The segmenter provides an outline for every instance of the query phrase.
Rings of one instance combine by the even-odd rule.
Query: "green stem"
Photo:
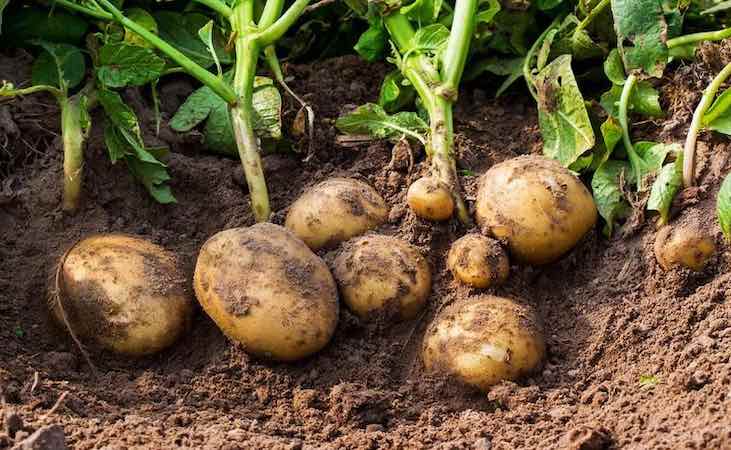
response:
[[[271,26],[282,13],[283,8],[284,4],[284,0],[267,0],[258,23],[258,26],[263,29]]]
[[[107,12],[99,10],[96,10],[82,6],[72,1],[66,0],[52,0],[51,3],[53,5],[59,5],[67,9],[71,10],[99,19],[109,21],[115,20],[114,19],[113,15]]]
[[[526,55],[523,66],[523,75],[530,93],[536,102],[538,101],[538,96],[532,74],[532,61],[549,32],[559,25],[563,19],[563,18],[559,16],[546,28],[533,44]]]
[[[63,92],[58,88],[46,85],[40,85],[32,86],[27,88],[19,89],[15,89],[12,84],[4,83],[0,88],[0,97],[10,97],[23,96],[32,94],[40,92],[48,92],[58,98],[58,97],[63,95]]]
[[[125,27],[136,33],[163,53],[169,57],[189,74],[211,89],[229,104],[235,104],[237,100],[236,94],[230,86],[218,77],[199,65],[168,43],[135,22],[125,17],[122,12],[118,9],[108,0],[98,0],[106,9],[110,11],[114,19]]]
[[[702,32],[676,37],[667,41],[667,48],[673,48],[705,41],[716,41],[725,39],[731,37],[731,28],[726,28],[721,30],[706,32]]]
[[[311,0],[295,0],[295,2],[271,25],[258,34],[257,39],[258,43],[263,47],[265,47],[272,44],[281,38],[286,32],[294,24],[304,11]]]
[[[454,13],[455,15],[449,37],[446,50],[443,58],[442,88],[447,91],[447,95],[456,99],[456,93],[462,76],[469,51],[472,36],[475,24],[475,18],[477,7],[477,0],[457,0]],[[453,96],[449,95],[453,92]]]
[[[227,19],[231,18],[232,12],[231,8],[226,5],[226,4],[219,0],[193,0],[199,3],[206,6],[215,11],[222,16]]]
[[[619,120],[622,131],[623,142],[633,168],[639,191],[644,191],[644,182],[641,169],[642,162],[635,150],[631,140],[628,117],[628,112],[631,96],[637,81],[636,75],[630,74],[626,80],[620,97],[619,106]]]
[[[583,30],[597,18],[610,4],[612,0],[603,0],[595,6],[589,13],[577,26],[574,31],[574,35],[575,34]]]
[[[400,52],[402,53],[406,52],[410,48],[412,40],[415,34],[415,31],[407,17],[399,13],[393,13],[383,17],[385,26],[392,40]]]
[[[61,125],[64,157],[63,162],[64,177],[62,206],[64,211],[74,212],[78,207],[82,184],[84,133],[81,124],[81,111],[78,98],[74,97],[70,98],[59,96],[58,100],[61,111]]]
[[[713,80],[706,89],[701,100],[694,113],[689,131],[686,140],[684,148],[683,173],[683,181],[686,188],[694,185],[695,169],[695,154],[697,137],[702,127],[705,114],[708,109],[712,104],[720,87],[731,75],[731,64],[727,64],[724,68]]]

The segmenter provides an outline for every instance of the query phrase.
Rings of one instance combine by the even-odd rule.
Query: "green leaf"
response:
[[[214,22],[211,20],[203,27],[197,32],[200,38],[205,44],[215,63],[219,77],[223,77],[223,72],[221,66],[220,61],[216,52],[214,42]]]
[[[600,166],[596,171],[593,176],[591,184],[594,197],[597,208],[600,214],[606,223],[603,231],[605,235],[611,236],[615,222],[619,219],[625,217],[630,210],[630,206],[626,200],[622,188],[621,181],[626,179],[631,176],[631,170],[629,164],[624,161],[609,160]]]
[[[726,239],[731,241],[731,175],[728,175],[723,182],[718,193],[717,200],[717,206],[716,204],[718,218],[721,229]]]
[[[136,179],[145,186],[152,197],[159,203],[163,204],[176,203],[176,200],[171,191],[170,186],[166,184],[170,177],[165,166],[158,164],[149,162],[141,158],[136,158],[128,156],[125,159],[129,169]]]
[[[450,32],[444,25],[437,23],[421,28],[417,31],[412,39],[412,50],[422,52],[420,53],[440,54],[446,47]]]
[[[731,9],[731,1],[723,1],[711,7],[706,9],[701,12],[702,15],[713,14]]]
[[[165,68],[165,60],[156,55],[152,49],[124,43],[113,43],[102,46],[99,52],[99,66],[97,70],[97,76],[100,82],[107,87],[118,88],[129,86],[141,86],[160,78]]]
[[[413,2],[400,8],[400,14],[405,15],[411,19],[425,25],[432,23],[438,18],[442,5],[443,0],[414,0]]]
[[[32,70],[32,81],[34,85],[47,85],[57,87],[63,90],[72,89],[80,84],[84,79],[86,68],[85,59],[80,49],[74,46],[67,44],[58,44],[46,42],[42,42],[39,44],[44,50],[39,55],[34,62]],[[63,83],[59,82],[63,79]]]
[[[381,59],[385,56],[388,40],[388,33],[385,29],[380,19],[371,21],[369,28],[361,35],[353,49],[365,60],[369,62],[373,62]]]
[[[124,158],[128,153],[131,148],[113,125],[108,123],[105,127],[105,131],[104,135],[105,139],[105,143],[111,162],[114,163]]]
[[[653,387],[659,384],[659,380],[656,376],[652,375],[641,375],[639,381],[639,383],[640,387],[644,389]]]
[[[670,208],[675,197],[682,187],[683,158],[683,154],[679,153],[676,160],[672,163],[666,164],[660,171],[655,181],[652,186],[646,209],[657,211],[660,215],[662,224],[668,224]]]
[[[581,22],[575,15],[571,14],[565,18],[561,25],[557,30],[550,44],[550,54],[552,58],[565,54],[571,54],[575,60],[583,60],[596,58],[604,55],[604,49],[593,41],[593,40],[585,29],[577,31],[577,27]]]
[[[626,75],[621,57],[617,49],[612,49],[604,63],[604,71],[608,79],[615,85],[623,85],[626,79]]]
[[[367,135],[377,139],[398,139],[405,136],[418,140],[424,144],[426,143],[425,135],[428,131],[428,125],[414,112],[401,112],[390,116],[378,105],[370,103],[359,107],[354,111],[338,118],[335,125],[341,132],[358,135]]]
[[[50,14],[48,8],[39,8],[34,6],[19,8],[13,8],[6,13],[3,22],[2,46],[13,47],[21,47],[38,40],[77,45],[81,45],[90,25],[83,18],[67,13],[59,8],[54,8]]]
[[[484,0],[479,2],[478,9],[475,20],[475,26],[478,27],[485,25],[491,24],[494,20],[496,16],[501,10],[501,3],[497,0]],[[487,9],[482,9],[483,4],[487,4]]]
[[[158,28],[157,23],[152,15],[144,9],[138,8],[131,8],[125,11],[126,17],[154,34],[158,34]],[[125,27],[124,36],[124,42],[129,44],[141,47],[153,48],[153,45],[148,42],[136,33],[126,28]]]
[[[504,54],[525,55],[531,43],[528,38],[535,30],[535,11],[530,9],[518,10],[504,8],[498,12],[493,21],[494,28],[493,33],[487,44],[487,48],[492,49]]]
[[[634,144],[634,149],[641,161],[639,172],[643,182],[639,183],[633,176],[632,181],[639,186],[646,186],[645,180],[656,175],[661,168],[668,154],[673,153],[679,154],[682,150],[679,144],[668,144],[642,141]]]
[[[621,127],[618,121],[614,117],[610,116],[601,126],[601,131],[603,138],[603,140],[609,154],[613,152],[617,144],[622,140],[622,136],[623,132]]]
[[[542,42],[541,47],[537,55],[536,64],[536,68],[538,72],[542,71],[548,63],[550,58],[552,45],[559,31],[558,29],[554,29],[549,31]]]
[[[99,102],[105,111],[112,124],[121,130],[126,130],[141,141],[141,133],[136,115],[132,109],[124,103],[119,93],[105,89],[100,89],[98,93],[98,98]]]
[[[185,132],[189,131],[206,119],[214,108],[220,105],[226,105],[226,102],[217,95],[207,86],[203,86],[190,95],[181,106],[172,118],[169,123],[172,129],[179,132]]]
[[[661,0],[611,0],[612,9],[619,50],[628,71],[640,70],[653,77],[661,77],[668,60],[667,35],[668,29]],[[634,46],[627,46],[628,42]]]
[[[704,116],[703,123],[707,128],[724,134],[731,135],[731,89],[727,89],[715,99],[715,100]]]
[[[215,63],[206,44],[201,41],[197,32],[206,25],[210,19],[203,14],[193,13],[182,14],[170,11],[159,11],[154,13],[154,17],[158,25],[158,32],[160,37],[200,65],[206,68],[212,67]],[[233,63],[233,56],[225,51],[226,43],[224,37],[219,33],[214,32],[214,45],[216,53],[221,64],[228,65]]]
[[[635,86],[630,97],[629,106],[629,112],[641,114],[649,117],[658,118],[665,117],[659,101],[659,93],[648,81],[639,81]],[[600,103],[610,116],[617,118],[619,113],[619,109],[618,105],[621,95],[623,89],[621,85],[615,84],[611,89],[603,94],[600,99]]]
[[[403,75],[399,70],[395,70],[386,75],[382,83],[379,94],[378,103],[386,111],[390,113],[398,111],[414,102],[416,94],[415,89],[408,83]]]
[[[538,94],[539,122],[544,142],[544,154],[559,161],[563,165],[567,167],[586,151],[594,147],[595,138],[583,97],[576,82],[571,66],[571,55],[562,55],[547,66],[534,78]]]

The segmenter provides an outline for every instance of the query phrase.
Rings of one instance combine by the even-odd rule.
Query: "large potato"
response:
[[[53,315],[63,326],[67,326],[81,340],[121,354],[134,355],[145,355],[157,352],[172,344],[188,327],[192,313],[192,305],[185,276],[175,255],[156,245],[138,237],[119,234],[94,235],[79,242],[66,253],[60,262],[56,273],[57,297],[52,304]]]
[[[197,298],[205,311],[228,337],[243,344],[249,353],[285,362],[300,359],[321,350],[333,336],[339,315],[336,285],[325,263],[318,257],[299,239],[283,227],[268,223],[261,223],[250,227],[225,230],[214,235],[203,245],[197,261],[194,277],[194,287]]]
[[[388,216],[388,209],[382,197],[368,184],[354,179],[342,178],[332,178],[316,185],[300,196],[291,206],[285,220],[285,226],[314,250],[342,242],[376,227],[385,222]]]
[[[597,219],[597,210],[590,193],[580,180],[555,161],[544,157],[531,155],[518,157],[493,166],[480,178],[476,204],[476,219],[485,232],[507,243],[512,255],[520,262],[537,265],[554,262],[576,245],[581,238],[593,227]]]
[[[668,270],[674,267],[683,267],[695,271],[701,271],[716,252],[715,241],[698,221],[692,220],[686,220],[674,225],[666,225],[658,231],[654,246],[654,251],[658,262],[663,269]]]
[[[423,360],[427,370],[452,376],[467,384],[486,390],[503,380],[514,380],[535,370],[541,365],[545,355],[545,344],[540,322],[531,309],[504,298],[489,296],[481,296],[453,304],[443,310],[428,329],[424,339]]]
[[[499,285],[505,282],[509,274],[509,260],[504,250],[496,240],[474,233],[464,236],[453,243],[447,258],[447,266],[457,280],[476,288],[486,288]]]
[[[425,304],[431,290],[431,272],[427,261],[416,248],[401,240],[393,237],[380,235],[369,235],[349,241],[334,262],[334,274],[343,299],[348,307],[363,320],[376,316],[406,320],[416,317]]]

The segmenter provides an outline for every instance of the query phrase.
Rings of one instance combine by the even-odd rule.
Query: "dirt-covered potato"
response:
[[[447,266],[457,280],[465,284],[478,288],[486,288],[499,285],[505,282],[509,274],[509,261],[506,253],[497,240],[474,233],[464,236],[453,243],[447,258]]]
[[[493,166],[480,178],[476,204],[476,219],[486,233],[506,243],[512,255],[520,262],[537,265],[554,262],[576,245],[581,238],[593,227],[597,219],[597,211],[592,196],[582,182],[556,161],[540,156],[531,155],[516,158]]]
[[[318,184],[301,195],[291,206],[285,220],[285,226],[306,243],[310,248],[315,249],[333,245],[359,235],[384,223],[388,216],[388,208],[382,197],[369,185],[358,180],[345,178],[332,178]]]
[[[450,190],[433,177],[423,177],[412,183],[407,192],[407,202],[409,206],[416,215],[421,218],[432,221],[442,221],[447,220],[452,217],[454,209],[454,200]]]
[[[532,310],[505,298],[490,296],[481,296],[460,301],[445,308],[436,318],[427,331],[424,340],[422,357],[427,370],[452,376],[467,384],[486,390],[503,380],[514,380],[539,368],[545,356],[545,344],[540,321]]]
[[[668,270],[674,267],[681,266],[698,272],[703,268],[716,252],[715,241],[697,221],[689,220],[672,225],[666,225],[658,231],[654,246],[654,251],[658,262],[663,269]]]
[[[159,246],[138,237],[120,234],[102,234],[89,237],[76,243],[62,258],[57,268],[54,289],[55,294],[51,304],[53,315],[62,326],[66,327],[83,342],[122,354],[137,356],[155,353],[171,345],[189,326],[193,308],[189,292],[186,288],[186,278],[175,255]]]
[[[196,296],[205,311],[228,337],[243,344],[247,351],[258,356],[284,361],[291,361],[306,357],[322,349],[333,335],[339,316],[336,285],[325,263],[291,232],[280,226],[268,223],[261,223],[250,227],[230,229],[215,234],[203,245],[197,260],[194,277],[194,287]]]
[[[416,317],[423,307],[431,290],[431,272],[428,262],[415,247],[397,238],[380,235],[369,235],[349,241],[335,260],[333,272],[343,299],[350,310],[363,319],[368,319],[375,316],[406,320]]]

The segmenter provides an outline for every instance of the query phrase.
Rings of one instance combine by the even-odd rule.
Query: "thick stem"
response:
[[[268,192],[259,150],[259,142],[254,130],[253,121],[253,92],[257,63],[260,49],[256,41],[249,36],[240,35],[236,40],[236,62],[234,84],[234,88],[239,97],[239,102],[231,108],[231,118],[238,150],[249,190],[253,213],[258,223],[269,220],[271,213]]]
[[[469,212],[462,197],[461,188],[457,174],[454,153],[453,130],[452,104],[445,99],[437,98],[435,107],[430,115],[430,128],[431,166],[432,175],[449,188],[454,200],[459,220],[466,225],[471,225],[471,220]]]
[[[64,172],[63,195],[62,207],[64,211],[72,212],[78,208],[82,184],[84,133],[81,124],[81,112],[79,103],[76,98],[59,97],[58,101],[61,109],[61,125],[64,157],[63,164]]]
[[[684,148],[683,173],[683,181],[686,188],[694,185],[695,169],[695,154],[697,137],[703,125],[703,120],[706,112],[712,104],[720,87],[731,75],[731,64],[727,64],[724,68],[714,79],[705,90],[702,98],[694,113],[690,128],[687,136]]]
[[[283,8],[284,4],[284,0],[267,0],[266,2],[260,18],[258,22],[258,26],[263,29],[268,27],[273,24],[276,20],[282,13]]]
[[[455,14],[446,50],[443,59],[442,87],[446,92],[449,98],[454,100],[462,75],[469,51],[472,35],[474,30],[477,5],[477,0],[457,0],[454,13]]]
[[[726,28],[721,30],[706,32],[702,32],[681,36],[668,40],[667,43],[668,48],[673,48],[705,41],[716,41],[725,39],[731,37],[731,28]]]

